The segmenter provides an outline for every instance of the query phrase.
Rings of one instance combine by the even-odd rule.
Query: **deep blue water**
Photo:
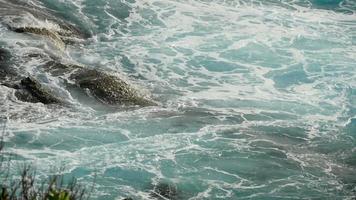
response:
[[[58,52],[41,37],[15,34],[0,25],[0,44],[18,58],[13,61],[19,69],[46,82],[48,86],[69,100],[73,107],[58,107],[20,102],[13,96],[13,90],[0,86],[0,115],[6,123],[6,150],[15,155],[12,165],[20,165],[24,162],[31,163],[35,166],[40,177],[54,173],[60,166],[65,166],[65,175],[77,177],[80,183],[89,185],[95,179],[94,199],[121,199],[128,196],[137,199],[150,199],[153,186],[163,182],[177,187],[177,199],[354,199],[356,193],[356,2],[352,0],[140,0],[40,0],[32,1],[34,5],[49,8],[56,12],[56,16],[74,24],[93,36],[83,44],[67,46],[63,52]],[[114,70],[141,91],[152,97],[159,105],[145,108],[112,110],[98,109],[89,102],[83,102],[63,88],[59,79],[37,69],[42,60],[38,58],[19,59],[28,52],[37,52],[60,55],[63,60],[109,71]],[[58,28],[50,21],[40,21],[25,15],[19,17],[19,22],[47,28]],[[18,168],[14,167],[10,173],[16,174]]]

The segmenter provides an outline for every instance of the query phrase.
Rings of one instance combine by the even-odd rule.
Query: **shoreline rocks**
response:
[[[53,95],[51,91],[45,87],[38,81],[35,79],[31,77],[27,77],[23,79],[22,79],[20,83],[21,84],[11,86],[9,86],[15,89],[16,89],[15,96],[21,101],[32,103],[42,103],[46,105],[49,104],[61,104],[64,102],[63,101]]]
[[[69,64],[65,64],[55,61],[50,61],[42,66],[39,66],[40,69],[54,77],[58,77],[64,80],[64,87],[70,92],[70,88],[75,88],[76,91],[82,91],[89,98],[93,98],[104,105],[113,106],[156,106],[157,104],[153,101],[145,97],[129,84],[118,77],[96,69],[92,69],[77,65]],[[0,48],[0,84],[7,87],[15,89],[15,95],[19,101],[34,103],[40,102],[44,104],[63,104],[64,101],[54,95],[52,91],[43,86],[39,81],[32,77],[26,77],[24,78],[16,73],[14,74],[10,74],[11,72],[4,67],[9,67],[4,64],[10,58],[10,54],[5,50]],[[15,77],[8,80],[9,75]]]
[[[127,83],[118,77],[95,69],[89,69],[81,66],[69,64],[67,65],[60,63],[51,61],[44,66],[44,70],[49,73],[53,76],[60,76],[64,78],[65,75],[69,75],[67,84],[74,83],[70,86],[74,86],[84,91],[87,91],[92,96],[101,102],[108,105],[145,106],[153,106],[158,105],[150,100],[144,97],[136,90],[131,86]]]
[[[82,89],[89,90],[90,94],[94,96],[97,99],[105,104],[111,105],[144,106],[154,106],[158,104],[143,97],[134,89],[127,83],[115,76],[106,74],[106,73],[93,69],[82,69],[72,75],[71,77],[75,82],[78,87]]]
[[[11,67],[11,60],[12,56],[10,52],[7,50],[0,47],[0,84],[11,81],[17,77],[18,77],[16,70]]]
[[[57,57],[53,56],[41,58],[41,54],[31,53],[28,58],[30,61],[33,57],[41,59],[47,63],[42,66],[35,67],[40,70],[63,80],[65,89],[69,91],[73,88],[78,91],[82,91],[88,98],[92,97],[101,103],[111,106],[156,106],[156,103],[141,94],[129,84],[117,76],[99,70],[71,64],[62,64],[57,60],[61,60],[60,56]],[[22,34],[32,34],[49,39],[58,49],[63,50],[66,48],[66,44],[70,44],[77,39],[85,39],[89,36],[85,32],[78,29],[78,27],[55,16],[54,12],[45,8],[40,8],[34,5],[29,5],[28,3],[16,0],[0,0],[1,7],[0,10],[0,23],[4,24],[11,31]],[[52,91],[43,86],[40,82],[33,77],[24,77],[22,72],[17,72],[17,66],[13,65],[5,64],[5,60],[9,60],[8,54],[0,48],[0,84],[15,89],[15,96],[22,101],[35,103],[40,102],[44,104],[60,104],[64,101],[54,95]],[[13,75],[10,73],[15,70]]]
[[[90,33],[82,27],[78,27],[77,25],[73,24],[62,19],[57,16],[55,11],[42,7],[35,6],[35,4],[31,4],[26,2],[15,0],[0,0],[0,23],[9,30],[17,33],[24,34],[31,34],[39,36],[44,37],[50,40],[53,45],[63,52],[66,47],[66,45],[80,43],[91,37],[91,33]]]
[[[1,81],[5,79],[6,75],[5,63],[9,58],[9,53],[5,50],[1,48],[0,49],[0,79]]]
[[[23,27],[39,27],[34,25],[38,24],[38,20],[46,23],[49,22],[58,26],[58,28],[62,30],[59,35],[64,36],[76,37],[79,38],[86,39],[91,37],[91,33],[87,30],[83,30],[83,27],[79,27],[62,19],[58,17],[54,11],[43,7],[38,7],[33,4],[28,3],[23,1],[13,0],[0,0],[0,4],[2,5],[0,9],[0,21],[13,29]],[[28,26],[24,26],[24,24],[28,24]]]
[[[11,30],[17,33],[28,33],[46,37],[51,40],[54,44],[56,46],[60,49],[63,50],[65,49],[65,43],[62,39],[58,32],[44,28],[32,27],[24,27],[14,28],[10,27]]]

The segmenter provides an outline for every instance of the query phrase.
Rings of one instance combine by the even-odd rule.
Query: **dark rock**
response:
[[[12,17],[16,16],[16,22],[5,23],[10,27],[17,27],[13,26],[18,22],[19,16],[27,16],[30,14],[38,20],[45,21],[49,21],[58,25],[62,31],[61,31],[59,35],[64,36],[72,37],[81,38],[85,39],[91,37],[90,31],[84,30],[84,27],[79,27],[68,22],[61,18],[59,18],[54,11],[46,8],[34,6],[33,4],[24,1],[18,0],[0,0],[0,22],[2,17],[7,16],[12,16]]]
[[[6,86],[4,87],[12,88],[18,90],[18,89],[22,89],[20,85],[15,83],[3,83],[0,85]]]
[[[11,57],[11,55],[7,50],[0,48],[0,66],[1,64],[2,63],[8,61]]]
[[[97,70],[87,69],[81,69],[71,77],[80,88],[89,90],[92,95],[104,103],[111,105],[129,105],[152,106],[156,104],[146,99],[141,96],[128,84],[122,80],[115,76],[109,75],[103,72]]]
[[[60,49],[64,49],[65,48],[65,44],[60,35],[59,32],[58,32],[54,30],[50,30],[45,28],[31,27],[20,27],[16,28],[11,28],[14,32],[21,33],[29,33],[47,37],[47,38],[51,39],[56,46]]]
[[[3,68],[3,63],[7,58],[6,59],[7,55],[7,52],[5,50],[1,49],[0,50],[0,80],[1,80],[5,79],[6,75],[6,73],[4,69]]]
[[[16,76],[16,72],[12,69],[10,68],[11,62],[11,56],[10,52],[4,49],[0,48],[0,83],[2,84],[6,79],[7,78],[11,77]]]
[[[6,73],[2,70],[0,68],[0,80],[4,80],[6,76]]]
[[[31,27],[21,27],[17,28],[13,28],[13,31],[19,33],[32,33],[34,34],[47,36],[54,39],[60,40],[58,33],[55,31],[49,30],[45,28]]]
[[[168,199],[172,200],[177,199],[178,191],[176,186],[174,185],[169,184],[165,183],[159,183],[158,185],[154,186],[154,187],[153,191],[151,195],[154,197],[158,199]]]
[[[41,85],[38,81],[33,78],[29,77],[26,78],[21,80],[21,81],[20,85],[12,87],[19,90],[15,91],[15,96],[20,100],[26,102],[36,103],[40,102],[44,104],[58,104],[63,102],[58,98],[51,94],[50,90]]]
[[[46,64],[46,65],[44,70],[54,76],[63,76],[67,74],[71,74],[69,78],[71,82],[74,82],[76,87],[89,92],[91,95],[100,101],[105,104],[112,105],[125,105],[132,106],[136,105],[141,106],[153,106],[157,104],[147,99],[142,96],[134,89],[128,84],[116,76],[110,75],[104,72],[98,70],[92,69],[88,69],[81,66],[68,64],[68,65],[63,64],[55,62],[50,62]]]

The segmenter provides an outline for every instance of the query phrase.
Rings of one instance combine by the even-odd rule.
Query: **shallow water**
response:
[[[37,77],[70,102],[73,106],[65,107],[25,103],[16,100],[11,89],[0,86],[0,114],[6,124],[5,138],[7,151],[15,155],[13,165],[30,162],[36,167],[39,176],[47,175],[64,165],[66,175],[75,177],[84,184],[96,181],[93,199],[121,199],[128,196],[137,199],[149,199],[153,184],[166,183],[177,186],[177,199],[353,199],[356,193],[356,3],[352,0],[285,0],[281,1],[213,0],[42,0],[32,2],[35,6],[46,7],[55,11],[58,17],[75,24],[93,35],[85,43],[68,46],[63,53],[41,37],[13,33],[0,24],[0,44],[14,55],[13,62],[18,70]],[[61,84],[61,80],[41,71],[37,68],[44,61],[39,58],[22,59],[22,55],[37,52],[55,55],[68,62],[78,63],[104,70],[115,70],[124,78],[158,102],[159,106],[133,109],[103,109],[92,102],[84,102],[75,94],[69,93]],[[42,26],[53,27],[52,22],[35,22]],[[16,174],[15,166],[11,173]]]

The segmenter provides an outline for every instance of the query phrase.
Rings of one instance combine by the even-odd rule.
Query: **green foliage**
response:
[[[1,184],[0,193],[0,200],[81,200],[85,200],[89,199],[89,195],[86,195],[86,190],[75,182],[77,181],[72,181],[72,183],[64,185],[62,176],[58,175],[51,177],[48,182],[43,182],[42,187],[38,187],[38,184],[36,184],[36,178],[29,165],[23,169],[20,180],[13,180],[11,184],[7,185],[5,184]]]
[[[68,191],[62,190],[64,191],[51,190],[48,195],[48,200],[70,200],[70,193]]]
[[[78,184],[74,178],[72,182],[64,185],[63,175],[55,175],[49,178],[47,182],[42,182],[42,184],[37,184],[36,179],[35,172],[33,171],[31,166],[27,165],[23,167],[19,179],[9,180],[9,176],[8,171],[11,166],[10,160],[4,158],[4,151],[3,153],[4,143],[0,138],[0,200],[88,200],[90,197],[90,192],[86,192],[85,188]]]

